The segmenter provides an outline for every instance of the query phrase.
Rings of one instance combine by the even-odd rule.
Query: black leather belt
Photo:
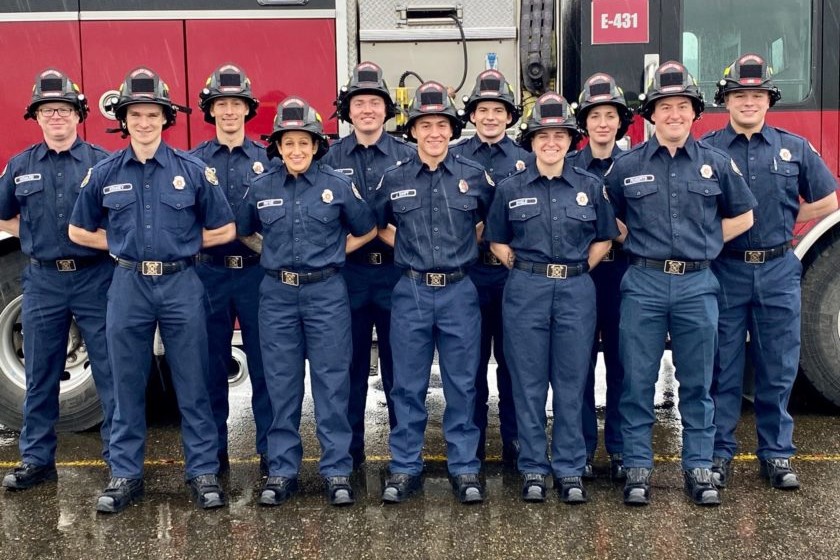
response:
[[[391,252],[370,252],[357,250],[347,255],[347,260],[355,264],[364,264],[376,266],[386,264],[394,263],[394,254]]]
[[[678,259],[657,260],[631,256],[630,259],[630,264],[637,265],[652,269],[657,269],[668,274],[678,275],[682,275],[688,272],[694,272],[709,268],[710,260],[695,261],[677,260]]]
[[[753,264],[762,264],[767,261],[783,256],[791,246],[790,243],[785,243],[768,249],[748,250],[739,250],[724,248],[722,255],[728,258],[741,260],[746,263]]]
[[[404,275],[427,286],[434,287],[444,287],[448,284],[457,282],[461,280],[467,275],[463,270],[445,271],[436,271],[422,272],[409,269],[405,269]]]
[[[610,249],[607,253],[603,258],[601,262],[614,262],[618,258],[624,258],[624,253],[621,243],[613,242]]]
[[[257,254],[247,255],[213,255],[200,253],[195,257],[198,262],[219,266],[230,269],[240,269],[250,267],[259,264],[261,255]]]
[[[52,260],[41,260],[30,258],[30,264],[43,268],[53,268],[61,272],[71,272],[88,267],[100,264],[109,258],[107,255],[96,255],[98,256],[76,257],[71,257]]]
[[[278,279],[281,283],[292,286],[299,286],[303,284],[307,284],[325,280],[337,274],[339,269],[336,267],[329,267],[324,269],[309,271],[295,271],[283,269],[277,270],[273,270],[267,269],[265,273],[274,278]]]
[[[503,266],[503,263],[490,251],[480,251],[479,260],[480,263],[487,266]]]
[[[513,266],[519,270],[541,275],[554,279],[564,279],[586,273],[589,269],[588,263],[567,264],[561,263],[546,263],[526,261],[516,259]]]
[[[176,261],[168,262],[143,260],[145,261],[133,261],[121,258],[117,258],[117,263],[120,267],[139,272],[145,276],[158,276],[180,272],[194,265],[194,259],[183,259]]]

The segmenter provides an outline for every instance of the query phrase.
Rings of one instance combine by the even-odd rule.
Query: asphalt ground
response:
[[[601,446],[596,457],[597,480],[587,484],[589,503],[579,506],[562,505],[553,492],[544,504],[526,504],[519,499],[520,476],[501,467],[495,400],[491,404],[491,426],[486,470],[487,500],[479,506],[458,505],[447,481],[441,424],[443,401],[439,380],[434,374],[428,401],[430,416],[425,453],[427,465],[423,492],[400,506],[383,506],[379,500],[387,463],[387,418],[381,384],[372,376],[367,427],[368,462],[353,478],[357,503],[344,509],[327,506],[317,468],[318,445],[315,436],[311,397],[305,398],[303,427],[305,458],[300,477],[301,492],[288,503],[271,509],[255,505],[261,483],[257,459],[253,452],[253,429],[247,384],[233,390],[231,398],[231,473],[222,479],[230,502],[220,510],[205,512],[193,507],[183,480],[183,457],[176,423],[157,422],[149,427],[145,500],[112,517],[94,512],[95,499],[108,480],[96,431],[60,435],[58,457],[59,480],[25,492],[0,491],[0,558],[21,559],[371,559],[516,559],[520,558],[629,559],[840,559],[840,420],[837,411],[805,402],[795,410],[798,453],[794,461],[804,486],[799,492],[777,492],[758,476],[758,462],[749,452],[755,448],[754,416],[748,404],[738,434],[743,452],[734,460],[734,481],[724,492],[722,507],[709,509],[694,506],[683,492],[679,462],[680,430],[673,369],[665,359],[656,398],[658,420],[653,438],[656,457],[651,506],[633,509],[623,505],[621,487],[608,481],[608,459]],[[0,468],[5,471],[17,462],[17,433],[0,430]]]

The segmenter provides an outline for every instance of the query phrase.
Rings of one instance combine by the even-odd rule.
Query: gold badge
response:
[[[735,160],[730,159],[730,164],[732,169],[737,175],[742,176],[743,176],[742,172],[740,170],[734,161]]]
[[[791,161],[792,154],[791,153],[788,149],[784,148],[782,148],[781,150],[780,148],[779,156],[783,161],[787,162]]]
[[[88,184],[91,177],[92,172],[92,168],[89,168],[86,175],[85,176],[81,183],[80,188],[83,188]],[[5,172],[5,168],[3,172],[4,174]],[[0,177],[2,177],[2,174],[0,174]]]
[[[469,189],[469,186],[467,182],[463,179],[461,179],[458,185],[459,191],[463,194],[467,193]]]
[[[487,183],[491,186],[495,187],[495,184],[492,178],[489,174],[489,173],[485,171],[485,175]]]
[[[576,201],[579,206],[584,206],[588,204],[589,200],[587,194],[583,192],[578,192],[576,196]]]
[[[173,185],[176,190],[182,190],[185,188],[186,184],[185,180],[183,176],[178,175],[174,177],[173,181]]]
[[[255,161],[252,166],[252,168],[255,174],[259,174],[263,173],[265,169],[264,168],[263,164],[259,161]]]
[[[205,177],[210,184],[216,186],[220,185],[218,181],[215,168],[206,167],[204,173]]]
[[[351,188],[354,195],[357,199],[362,200],[362,196],[361,194],[354,183],[351,183]]]
[[[517,160],[515,167],[517,171],[521,171],[525,169],[526,165],[524,161],[522,160]]]
[[[328,189],[325,189],[322,193],[321,198],[323,202],[328,204],[332,202],[334,197],[332,191]]]
[[[708,179],[712,178],[713,174],[713,171],[710,165],[706,164],[703,164],[700,169],[700,173],[702,177]]]

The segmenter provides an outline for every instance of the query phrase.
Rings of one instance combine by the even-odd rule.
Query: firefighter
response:
[[[354,470],[365,462],[364,425],[371,357],[372,334],[375,326],[379,353],[381,377],[388,411],[389,427],[394,428],[395,420],[390,392],[393,384],[393,366],[390,339],[391,291],[401,275],[394,265],[393,249],[375,237],[362,248],[348,255],[343,272],[350,300],[352,329],[353,357],[350,368],[350,396],[348,416],[353,435],[350,451]],[[376,187],[385,169],[398,162],[408,160],[415,150],[408,144],[385,133],[384,123],[395,115],[396,109],[379,66],[371,62],[362,62],[355,67],[349,82],[339,93],[336,103],[338,118],[353,125],[352,134],[334,142],[321,162],[349,176],[354,182],[367,202],[372,203]]]
[[[12,158],[0,177],[0,230],[20,238],[22,251],[30,261],[23,273],[23,319],[26,387],[20,443],[21,464],[6,475],[2,483],[8,490],[23,490],[57,477],[55,462],[57,440],[55,426],[59,416],[60,379],[65,370],[71,321],[74,317],[84,341],[84,347],[76,349],[81,352],[87,351],[96,388],[102,407],[103,421],[100,428],[105,462],[109,462],[108,442],[114,406],[112,377],[105,342],[105,303],[102,297],[109,287],[114,266],[106,251],[81,246],[68,239],[67,228],[80,185],[88,170],[107,156],[107,152],[80,139],[76,130],[88,113],[87,99],[67,75],[50,67],[37,75],[30,103],[24,117],[35,120],[41,128],[44,140]]]
[[[99,163],[85,179],[70,222],[70,238],[80,244],[109,251],[118,259],[107,301],[107,339],[114,379],[116,405],[110,445],[111,479],[95,505],[98,512],[117,513],[144,495],[143,468],[146,435],[145,400],[155,327],[159,328],[167,353],[181,417],[187,483],[194,501],[201,509],[224,506],[224,495],[218,481],[218,438],[207,390],[207,344],[203,286],[192,265],[199,248],[228,243],[235,235],[232,213],[214,172],[195,157],[169,147],[161,138],[162,131],[174,124],[179,107],[171,102],[168,87],[154,71],[141,67],[128,73],[112,108],[123,133],[131,137],[129,146]]]
[[[542,94],[522,129],[522,146],[535,154],[535,164],[500,183],[488,219],[486,236],[494,253],[511,271],[504,290],[503,315],[507,354],[510,364],[521,450],[517,465],[523,477],[522,499],[541,503],[546,497],[545,475],[554,474],[554,486],[562,502],[573,504],[588,500],[581,478],[586,464],[586,450],[582,429],[582,404],[595,326],[595,287],[588,273],[609,250],[612,238],[619,236],[612,208],[603,195],[603,181],[598,176],[564,163],[567,151],[582,137],[567,101],[555,92]],[[549,462],[545,406],[549,384],[552,388],[554,418]]]
[[[694,139],[689,129],[705,108],[702,96],[693,79],[681,63],[670,60],[657,68],[639,111],[654,126],[654,137],[617,157],[605,178],[618,218],[627,225],[627,235],[624,245],[630,265],[621,283],[620,353],[625,374],[620,404],[626,475],[623,497],[627,505],[647,505],[650,499],[650,477],[653,466],[652,429],[655,418],[653,395],[666,338],[669,333],[679,389],[679,408],[683,429],[682,464],[685,492],[698,505],[714,506],[720,504],[720,494],[711,477],[713,438],[713,404],[710,393],[717,334],[719,284],[708,266],[726,242],[749,229],[753,222],[752,209],[756,203],[735,163],[718,150]]]
[[[207,248],[198,253],[196,270],[204,285],[206,293],[205,308],[209,348],[209,393],[219,437],[219,459],[221,472],[229,470],[227,418],[229,413],[228,396],[228,367],[231,360],[230,351],[234,322],[238,320],[248,367],[248,374],[252,389],[251,401],[256,430],[256,449],[260,459],[260,472],[267,475],[267,435],[272,419],[271,405],[266,387],[260,351],[258,321],[259,284],[264,275],[259,263],[260,255],[236,240],[226,244]],[[199,96],[199,106],[206,122],[215,125],[216,139],[204,142],[190,152],[216,171],[220,184],[235,215],[241,206],[252,180],[266,171],[269,165],[264,146],[246,136],[244,124],[255,116],[260,102],[253,96],[251,83],[242,69],[234,64],[223,64],[212,72]]]
[[[492,351],[497,364],[496,373],[503,463],[515,468],[519,447],[510,374],[504,353],[502,326],[502,294],[508,274],[507,269],[491,252],[487,243],[480,241],[478,262],[470,268],[469,274],[478,291],[481,314],[481,350],[476,378],[476,403],[474,420],[480,432],[478,456],[481,461],[485,460],[489,394],[488,379],[488,365]],[[530,155],[506,134],[506,130],[520,119],[521,111],[515,101],[511,87],[502,74],[496,70],[486,70],[478,75],[473,92],[464,98],[465,123],[472,122],[475,127],[475,135],[451,147],[451,152],[473,160],[483,165],[496,183],[525,166]]]
[[[595,369],[599,349],[603,348],[606,371],[606,407],[604,427],[605,446],[610,458],[610,475],[612,480],[620,481],[624,480],[623,451],[619,402],[624,374],[618,351],[620,308],[620,281],[627,269],[627,260],[620,243],[615,240],[598,267],[589,273],[596,287],[596,327],[583,405],[583,431],[586,444],[587,459],[583,478],[594,478],[593,459],[598,444],[598,426],[595,405]],[[589,142],[583,149],[570,153],[566,159],[568,163],[602,177],[620,151],[615,141],[624,137],[633,119],[622,91],[616,84],[612,76],[604,73],[595,73],[586,80],[579,98],[579,108],[576,114],[578,123]]]
[[[703,140],[728,153],[748,178],[748,184],[759,203],[755,211],[755,225],[748,231],[728,241],[712,267],[722,287],[719,297],[719,348],[712,391],[715,407],[715,435],[712,472],[717,487],[726,487],[731,481],[731,460],[738,448],[734,431],[740,416],[747,333],[755,379],[755,397],[754,404],[761,476],[768,479],[773,489],[799,489],[800,482],[789,460],[796,450],[792,440],[793,420],[786,409],[798,368],[800,348],[800,294],[801,263],[790,248],[795,224],[824,216],[837,208],[836,181],[816,151],[804,138],[766,124],[766,113],[781,97],[766,61],[757,54],[745,54],[730,65],[718,85],[715,102],[726,107],[729,114],[729,124],[722,129],[708,134]]]
[[[436,82],[424,82],[415,92],[407,121],[408,139],[417,144],[418,153],[407,161],[389,168],[384,174],[376,192],[375,207],[383,241],[395,247],[395,263],[403,273],[392,294],[391,342],[394,349],[394,386],[391,394],[397,422],[389,441],[392,458],[382,497],[384,503],[402,502],[421,487],[422,449],[428,416],[425,403],[434,351],[438,350],[445,401],[443,426],[447,447],[447,462],[453,490],[461,503],[476,503],[484,500],[484,488],[479,476],[481,464],[476,454],[480,434],[473,420],[475,401],[475,379],[480,347],[480,313],[477,291],[466,273],[477,257],[476,224],[482,222],[492,198],[492,180],[479,164],[448,151],[448,142],[460,135],[462,121],[442,85]]]
[[[373,215],[350,178],[319,162],[328,149],[320,116],[304,99],[290,96],[279,105],[267,152],[270,157],[281,157],[284,165],[277,166],[253,181],[243,212],[238,217],[238,232],[245,242],[262,255],[261,262],[266,272],[260,286],[260,333],[267,385],[273,410],[273,420],[268,436],[269,475],[259,498],[260,505],[275,506],[287,501],[298,489],[297,479],[302,459],[302,444],[299,432],[304,391],[305,359],[309,360],[317,433],[322,452],[318,469],[325,480],[327,499],[331,505],[343,506],[355,503],[349,479],[352,468],[350,449],[352,434],[347,415],[350,388],[349,373],[352,349],[350,307],[345,281],[339,271],[345,260],[345,254],[363,246],[377,235]]]

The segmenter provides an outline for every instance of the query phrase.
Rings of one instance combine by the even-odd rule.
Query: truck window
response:
[[[723,69],[743,53],[754,52],[766,58],[774,70],[776,83],[782,93],[781,103],[800,103],[810,95],[811,87],[812,0],[683,0],[683,31],[681,45],[682,60],[691,73],[695,76],[708,104],[713,100],[717,82],[721,78]]]

